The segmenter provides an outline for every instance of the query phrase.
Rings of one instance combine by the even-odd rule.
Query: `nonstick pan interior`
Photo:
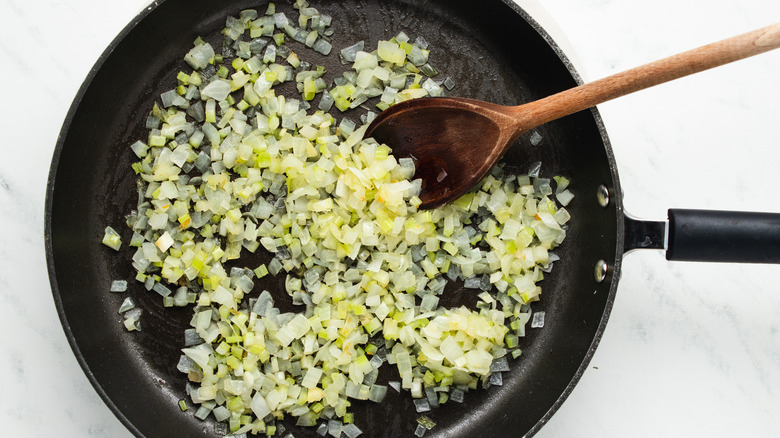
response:
[[[54,154],[47,195],[46,226],[47,257],[54,297],[66,332],[79,362],[97,391],[123,423],[137,436],[215,436],[213,422],[194,419],[193,410],[182,414],[177,403],[185,397],[186,377],[175,369],[192,309],[164,309],[158,295],[146,291],[134,279],[127,244],[118,254],[100,244],[105,226],[113,226],[127,243],[130,234],[123,220],[137,202],[130,144],[144,137],[144,120],[155,98],[175,85],[175,74],[186,66],[181,59],[198,36],[217,41],[226,16],[247,8],[265,9],[265,3],[167,0],[143,12],[108,48],[83,85],[67,117]],[[566,397],[586,365],[605,325],[614,294],[622,247],[622,212],[615,165],[596,110],[576,114],[536,129],[544,140],[533,148],[525,135],[503,160],[508,167],[524,171],[532,162],[541,161],[544,176],[564,175],[570,178],[576,198],[569,207],[572,217],[566,242],[556,252],[562,259],[542,283],[543,297],[533,308],[548,315],[543,329],[530,329],[521,346],[524,352],[503,379],[503,386],[468,393],[464,404],[450,403],[428,414],[438,424],[426,437],[516,436],[537,431]],[[516,5],[498,0],[485,2],[451,1],[322,0],[311,5],[333,16],[335,50],[363,39],[369,46],[403,31],[413,37],[424,36],[431,44],[431,62],[458,85],[450,94],[515,105],[577,85],[577,76],[549,37]],[[391,392],[382,404],[353,403],[356,424],[370,437],[412,436],[417,416],[410,395]],[[124,296],[107,292],[112,279],[130,280],[129,292],[144,310],[141,332],[126,333],[117,310]],[[307,51],[307,57],[328,67],[329,79],[342,69],[334,52],[327,60]],[[276,291],[277,302],[287,299],[282,279],[270,279],[254,288]],[[449,291],[453,304],[468,301],[470,292],[454,284]],[[596,194],[602,184],[613,194],[607,208],[598,205]],[[602,259],[610,268],[604,282],[594,280],[594,267]],[[289,427],[297,437],[316,436],[314,430]],[[392,378],[388,366],[379,379]],[[279,3],[277,8],[287,11],[291,7]]]

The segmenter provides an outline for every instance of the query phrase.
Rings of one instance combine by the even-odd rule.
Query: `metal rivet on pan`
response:
[[[609,191],[606,186],[602,185],[600,185],[597,190],[597,198],[598,202],[601,207],[607,207],[609,204],[610,199],[609,198]]]
[[[607,263],[603,260],[599,260],[596,264],[595,271],[594,271],[596,282],[600,283],[604,281],[607,275],[608,267]]]

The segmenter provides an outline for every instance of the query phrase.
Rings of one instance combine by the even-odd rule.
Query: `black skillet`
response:
[[[80,89],[64,123],[55,149],[48,185],[45,218],[47,260],[54,299],[67,337],[82,368],[101,397],[129,430],[137,436],[215,437],[213,422],[194,419],[192,410],[182,414],[176,402],[185,397],[186,378],[175,369],[191,313],[190,309],[163,309],[158,295],[147,293],[134,281],[127,244],[118,254],[99,243],[108,224],[130,240],[123,218],[136,204],[134,175],[130,167],[133,157],[128,145],[144,137],[144,119],[158,94],[175,86],[175,74],[186,66],[181,59],[198,35],[217,44],[225,16],[249,7],[264,11],[265,4],[251,1],[167,0],[152,5],[127,26],[103,54]],[[669,233],[664,222],[637,222],[624,214],[616,167],[607,136],[596,109],[579,113],[537,128],[545,147],[528,148],[528,133],[503,159],[507,166],[523,170],[532,162],[541,161],[543,174],[570,176],[576,200],[568,207],[573,218],[566,242],[557,252],[562,259],[543,283],[544,295],[534,308],[548,314],[545,328],[530,330],[522,345],[523,354],[504,377],[503,386],[469,393],[464,404],[449,403],[428,415],[438,424],[426,437],[531,436],[545,424],[573,389],[591,358],[603,332],[614,298],[624,252],[639,247],[663,248],[668,239],[670,259],[708,259],[718,261],[780,262],[780,219],[774,215],[671,211]],[[546,96],[580,83],[579,77],[551,37],[511,0],[470,1],[466,0],[320,0],[311,5],[333,16],[335,50],[361,40],[373,44],[403,31],[413,37],[420,35],[431,41],[433,64],[458,84],[453,94],[504,104],[517,104]],[[357,403],[353,406],[357,425],[370,437],[412,436],[418,416],[409,396],[391,392],[383,404]],[[126,333],[117,310],[124,295],[134,296],[144,310],[142,332]],[[307,51],[308,58],[326,66],[330,72],[342,71],[334,53],[327,60]],[[126,294],[108,294],[109,283],[116,279],[132,280]],[[448,294],[455,305],[469,295],[454,284]],[[313,430],[289,427],[297,437],[317,437]],[[255,289],[281,290],[279,281],[270,279]],[[289,5],[278,4],[278,9],[291,12]],[[390,371],[383,371],[382,379],[392,378]],[[258,260],[244,260],[250,267]]]

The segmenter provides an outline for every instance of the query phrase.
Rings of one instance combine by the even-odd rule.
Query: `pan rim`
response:
[[[97,59],[85,78],[74,97],[60,129],[52,156],[47,182],[44,209],[44,240],[48,275],[57,313],[69,344],[80,366],[91,384],[106,405],[116,417],[134,436],[143,437],[143,433],[136,426],[123,412],[105,390],[94,374],[82,352],[74,335],[64,308],[54,262],[52,238],[52,215],[55,183],[65,140],[75,116],[78,112],[85,95],[103,66],[115,50],[133,30],[136,26],[162,4],[166,0],[154,0],[135,16],[116,36]],[[603,334],[611,312],[616,294],[623,254],[624,228],[624,215],[621,192],[616,163],[603,121],[597,109],[592,107],[591,114],[601,137],[610,168],[611,182],[611,190],[610,202],[614,202],[617,225],[617,238],[614,265],[607,279],[610,283],[607,300],[597,330],[589,347],[575,374],[550,408],[524,436],[533,436],[551,419],[571,393],[588,367]],[[560,60],[577,85],[583,83],[582,77],[576,69],[570,59],[545,28],[514,0],[500,0],[532,27],[545,41]]]

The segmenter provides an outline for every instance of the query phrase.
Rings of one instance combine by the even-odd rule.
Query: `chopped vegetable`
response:
[[[136,307],[133,300],[131,297],[126,297],[120,306],[118,313],[122,314]]]
[[[128,284],[126,280],[113,280],[110,287],[110,292],[125,292],[127,289]]]
[[[424,427],[429,430],[433,429],[436,425],[437,424],[428,417],[424,415],[423,415],[417,418],[417,420],[418,424],[422,425]]]
[[[319,435],[356,437],[362,434],[350,409],[354,400],[383,401],[389,388],[376,382],[384,362],[397,370],[400,380],[387,383],[397,391],[409,391],[420,414],[451,400],[461,404],[468,389],[501,384],[508,356],[519,356],[519,341],[542,289],[537,284],[558,257],[549,251],[563,242],[569,213],[554,201],[550,179],[541,178],[539,165],[524,175],[510,174],[497,166],[474,191],[437,210],[419,211],[420,180],[410,181],[415,169],[411,159],[395,159],[390,148],[362,135],[375,114],[363,105],[373,101],[380,111],[407,99],[442,94],[456,85],[451,78],[436,82],[427,40],[402,33],[369,49],[363,41],[338,51],[341,60],[352,67],[326,83],[325,69],[305,60],[308,49],[327,55],[331,50],[331,18],[298,0],[296,20],[270,4],[264,16],[252,9],[226,19],[222,53],[199,38],[183,59],[193,69],[177,75],[177,88],[162,94],[146,120],[148,137],[130,147],[139,161],[133,164],[139,183],[139,203],[126,219],[133,232],[133,266],[145,288],[160,295],[165,307],[195,305],[178,368],[189,377],[188,394],[201,420],[213,415],[222,434],[283,434],[275,419],[294,416],[297,425],[316,426]],[[474,290],[480,299],[475,309],[442,307],[440,297],[452,280]],[[282,291],[260,291],[255,282],[267,275],[284,277],[285,292],[301,312],[284,312],[275,304]],[[137,330],[141,309],[126,301],[122,318],[127,330]],[[325,113],[334,105],[342,112],[363,107],[363,125]],[[246,252],[269,256],[258,268],[239,267]],[[280,85],[295,82],[299,96],[278,95]],[[436,423],[422,415],[415,435],[421,436]],[[106,239],[119,248],[119,238],[106,230]],[[562,190],[554,196],[562,203],[568,197]]]
[[[531,320],[531,328],[541,328],[544,326],[545,320],[545,312],[541,311],[537,311],[539,312],[534,312],[534,313]]]
[[[540,144],[543,138],[537,131],[533,131],[529,140],[532,146],[536,146]]]
[[[105,230],[104,236],[102,240],[102,243],[111,248],[117,251],[121,248],[121,236],[112,228],[109,225]]]
[[[123,313],[123,323],[125,327],[128,331],[132,331],[141,330],[140,322],[140,318],[143,312],[144,311],[140,308],[135,307]]]

